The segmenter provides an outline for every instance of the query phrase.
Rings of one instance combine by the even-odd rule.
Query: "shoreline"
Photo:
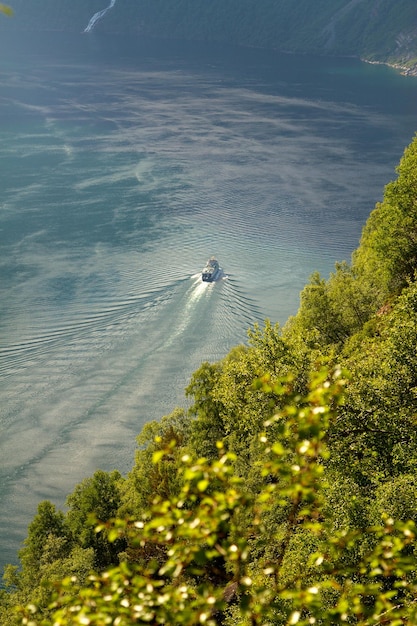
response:
[[[406,76],[413,77],[417,77],[417,64],[413,65],[410,67],[396,63],[391,63],[386,61],[382,61],[370,60],[365,58],[361,58],[361,62],[362,61],[369,64],[380,65],[384,65],[392,68],[398,71],[401,75]]]

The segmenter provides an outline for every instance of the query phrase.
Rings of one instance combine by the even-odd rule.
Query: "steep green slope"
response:
[[[68,510],[64,515],[48,502],[41,502],[20,555],[22,572],[10,567],[6,575],[7,590],[0,592],[0,622],[4,625],[60,626],[147,623],[205,624],[226,626],[348,623],[365,625],[417,623],[416,589],[417,579],[417,437],[415,425],[417,410],[417,135],[400,160],[397,179],[386,186],[383,200],[370,215],[351,265],[341,263],[327,281],[316,274],[303,292],[299,313],[282,329],[269,323],[249,331],[249,344],[235,347],[221,362],[203,364],[194,374],[187,391],[192,403],[189,412],[180,409],[143,427],[134,464],[129,476],[99,471],[81,483],[67,499]],[[30,604],[24,621],[13,611],[16,604]],[[93,578],[86,576],[92,567],[99,571]]]
[[[341,0],[212,0],[117,0],[114,6],[95,27],[99,31],[129,32],[154,36],[230,42],[241,45],[267,47],[302,53],[353,55],[376,61],[396,63],[413,68],[417,62],[417,4],[412,0]],[[11,3],[15,11],[14,19],[1,18],[0,26],[15,29],[52,29],[83,31],[92,15],[109,5],[106,0],[15,0]]]

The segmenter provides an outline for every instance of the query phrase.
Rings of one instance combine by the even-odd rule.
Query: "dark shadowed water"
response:
[[[417,80],[400,76],[388,68],[362,64],[358,61],[319,59],[207,45],[134,41],[92,33],[76,35],[3,35],[0,44],[0,234],[1,256],[0,311],[0,455],[1,463],[0,564],[16,561],[16,551],[40,500],[49,499],[61,506],[76,483],[99,468],[126,471],[132,466],[136,437],[143,424],[185,404],[183,391],[192,372],[205,360],[218,360],[235,344],[246,341],[246,328],[267,317],[282,323],[297,310],[299,292],[315,268],[327,276],[337,260],[349,259],[368,215],[395,174],[394,169],[417,127]],[[202,284],[199,272],[210,255],[219,257],[224,275],[214,284]]]

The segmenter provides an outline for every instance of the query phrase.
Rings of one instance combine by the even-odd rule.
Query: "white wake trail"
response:
[[[198,278],[188,290],[186,296],[186,303],[181,313],[181,317],[176,327],[163,345],[163,349],[166,349],[172,345],[176,339],[182,335],[189,326],[191,319],[196,307],[204,293],[206,293],[211,284],[209,283],[202,282],[200,276]]]
[[[95,25],[107,12],[108,11],[113,8],[116,2],[116,0],[110,0],[110,2],[109,6],[102,10],[95,13],[91,18],[87,26],[84,31],[85,32],[89,32],[93,29]]]

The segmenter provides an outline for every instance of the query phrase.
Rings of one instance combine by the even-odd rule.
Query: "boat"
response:
[[[202,281],[207,282],[212,282],[216,280],[220,273],[220,269],[219,262],[212,256],[207,262],[202,272]]]

